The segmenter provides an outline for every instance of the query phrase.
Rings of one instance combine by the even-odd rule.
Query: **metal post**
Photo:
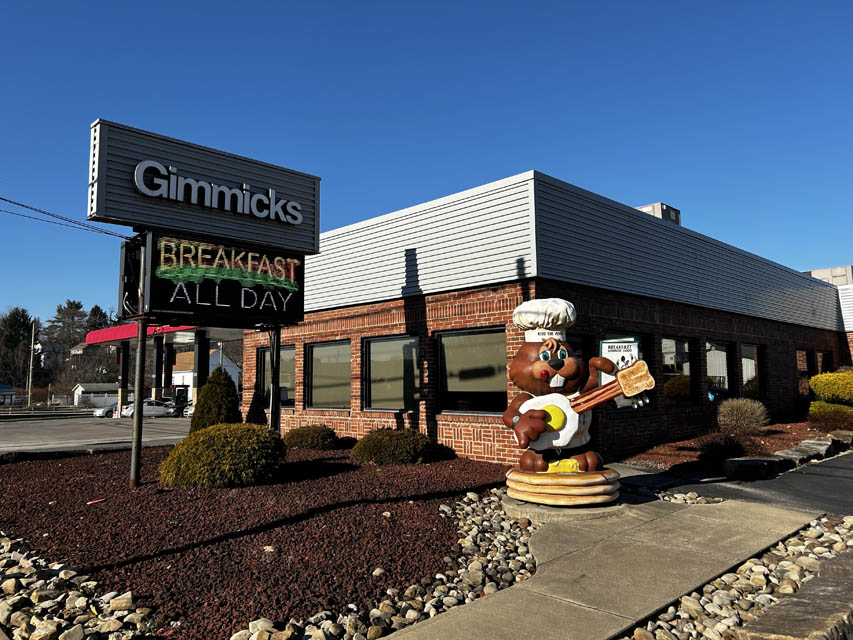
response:
[[[131,463],[130,488],[135,489],[139,484],[141,461],[140,457],[143,421],[143,414],[145,362],[146,340],[148,324],[146,319],[139,319],[138,325],[134,393],[133,432]]]
[[[207,381],[210,371],[210,342],[206,330],[201,329],[197,329],[194,335],[194,358],[193,381],[193,401],[196,407],[198,406],[199,394],[201,389]]]
[[[121,412],[122,408],[129,399],[128,389],[129,377],[130,342],[127,340],[122,340],[119,346],[119,363],[120,367],[119,384],[116,409],[113,413],[113,417],[117,419],[121,417]]]
[[[163,376],[163,356],[165,337],[162,335],[158,335],[153,338],[154,346],[154,359],[152,375],[152,398],[156,400],[162,400],[164,383]]]
[[[130,488],[134,489],[139,486],[141,462],[141,446],[144,411],[145,367],[146,343],[148,324],[147,318],[142,317],[138,321],[136,364],[135,369],[134,392],[133,431],[131,457]],[[147,285],[146,264],[147,258],[144,245],[140,251],[139,309],[142,310],[144,305],[144,297]]]
[[[35,320],[33,320],[32,325],[31,350],[30,355],[30,364],[29,369],[27,391],[28,389],[28,406],[32,405],[31,401],[32,391],[32,383],[34,360],[34,348],[35,326]]]
[[[270,344],[270,377],[269,386],[270,394],[269,417],[269,425],[272,430],[279,432],[280,428],[281,413],[279,380],[280,382],[280,328],[276,327],[269,330]]]

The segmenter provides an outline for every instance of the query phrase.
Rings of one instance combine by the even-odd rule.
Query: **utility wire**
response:
[[[47,223],[54,224],[60,226],[71,228],[77,230],[85,230],[89,231],[89,229],[85,229],[74,225],[64,223],[37,217],[18,212],[11,211],[3,209],[0,209],[0,213],[4,213]]]
[[[0,200],[36,212],[70,223],[70,225],[61,225],[64,226],[76,225],[76,227],[99,233],[116,237],[123,239],[129,239],[129,237],[121,234],[103,229],[99,227],[41,209],[0,196]],[[7,213],[12,213],[14,212],[3,211]],[[32,217],[30,216],[22,216],[25,217]]]

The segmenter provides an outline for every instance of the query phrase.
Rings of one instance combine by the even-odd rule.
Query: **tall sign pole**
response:
[[[140,479],[142,434],[144,411],[144,388],[146,341],[148,325],[147,319],[143,316],[137,320],[137,348],[135,366],[134,397],[133,431],[131,457],[130,488],[134,489],[138,487]],[[142,308],[146,284],[146,251],[144,246],[141,251],[140,270],[141,275],[139,287],[139,308]]]
[[[35,320],[33,318],[32,327],[30,358],[28,379],[28,383],[27,387],[28,391],[28,396],[27,400],[28,406],[32,406],[31,396],[32,398],[32,384],[34,360],[34,348],[35,326]]]
[[[280,327],[276,326],[269,330],[270,346],[269,358],[270,362],[270,376],[269,387],[270,391],[269,422],[270,429],[277,433],[280,431],[281,411],[281,404],[279,380],[280,380]]]

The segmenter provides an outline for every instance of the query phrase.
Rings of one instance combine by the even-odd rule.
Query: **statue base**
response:
[[[516,466],[507,472],[507,495],[518,500],[544,505],[559,506],[578,506],[602,504],[615,501],[619,495],[619,473],[614,470],[605,468],[599,471],[570,473],[547,473],[525,472]]]

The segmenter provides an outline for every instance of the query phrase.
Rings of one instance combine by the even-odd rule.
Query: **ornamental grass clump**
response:
[[[280,473],[286,457],[287,447],[278,434],[263,426],[239,423],[235,424],[218,424],[192,433],[178,443],[160,467],[160,483],[167,486],[190,487],[240,487],[254,485],[275,479]]]
[[[757,434],[769,421],[768,413],[764,404],[757,400],[746,398],[733,398],[724,401],[719,405],[717,416],[717,422],[721,433],[726,436],[736,438]]]
[[[235,383],[231,377],[222,367],[218,365],[211,373],[205,385],[201,388],[191,420],[190,433],[216,424],[242,422],[242,417],[239,410],[239,400]]]
[[[691,393],[691,377],[682,373],[667,380],[664,384],[664,405],[673,405],[689,400]]]
[[[810,405],[808,420],[811,425],[824,432],[830,432],[834,430],[853,430],[853,407],[842,404],[836,404],[819,401],[814,401]]]
[[[297,448],[328,450],[338,448],[338,438],[334,430],[324,425],[308,425],[293,430],[286,433],[283,437],[285,443],[288,447]]]
[[[367,434],[354,446],[350,455],[352,460],[361,464],[391,465],[422,462],[431,449],[431,442],[427,436],[417,431],[411,429],[391,430],[380,429]]]
[[[825,373],[814,376],[809,380],[809,385],[816,399],[825,403],[853,406],[853,371],[843,371],[845,372]]]

